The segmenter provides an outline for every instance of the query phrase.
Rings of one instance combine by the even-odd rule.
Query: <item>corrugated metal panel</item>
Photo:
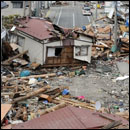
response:
[[[85,129],[84,125],[80,122],[79,121],[75,115],[73,115],[73,114],[69,109],[69,107],[65,107],[65,108],[60,109],[54,112],[49,113],[40,117],[41,118],[34,119],[30,121],[26,122],[22,124],[16,125],[16,126],[12,128],[15,129],[26,129],[24,128],[29,129],[62,129],[60,128],[65,129]]]
[[[107,124],[110,123],[110,120],[103,118],[98,115],[100,114],[96,112],[96,114],[93,110],[83,109],[85,108],[79,109],[74,107],[70,107],[70,110],[74,113],[77,118],[78,116],[78,118],[84,125],[85,123],[85,127],[88,129],[89,128],[97,128],[99,127]],[[103,113],[105,114],[101,114],[109,118],[117,121],[118,120],[122,120],[123,125],[127,125],[129,122],[126,120],[118,116],[112,115],[113,114],[109,114]]]
[[[73,107],[72,106],[68,106],[64,108],[62,108],[60,109],[42,116],[39,118],[34,119],[30,121],[24,122],[26,123],[19,124],[13,127],[13,129],[47,129],[85,129],[100,128],[100,127],[105,125],[109,123],[110,123],[110,121],[101,117],[98,115],[93,114],[94,112],[90,110],[86,109]],[[106,114],[106,116],[110,117],[116,120],[123,120],[123,122],[124,124],[128,124],[128,121],[118,117],[117,116],[115,117],[112,115]]]

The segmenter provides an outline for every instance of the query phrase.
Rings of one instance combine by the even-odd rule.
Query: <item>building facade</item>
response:
[[[28,16],[29,14],[29,6],[28,1],[7,1],[5,2],[9,5],[7,9],[5,10],[1,10],[1,15],[4,16],[15,15],[16,14],[22,16]]]

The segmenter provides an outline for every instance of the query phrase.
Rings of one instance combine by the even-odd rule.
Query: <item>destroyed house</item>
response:
[[[78,64],[82,62],[80,61],[91,62],[91,50],[93,39],[92,37],[83,36],[82,34],[78,34],[73,31],[72,29],[68,29],[62,28],[49,22],[46,20],[38,18],[26,18],[18,21],[20,24],[16,27],[15,31],[11,32],[10,44],[11,43],[17,43],[19,46],[19,50],[22,54],[22,52],[28,50],[28,56],[30,57],[30,61],[33,62],[39,63],[42,65],[59,66],[61,65]]]

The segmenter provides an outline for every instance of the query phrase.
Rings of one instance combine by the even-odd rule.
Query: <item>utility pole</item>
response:
[[[39,7],[39,1],[36,1],[36,16],[39,17],[40,10]]]
[[[31,5],[31,1],[29,1],[29,15],[31,18],[32,14]]]
[[[115,20],[114,29],[114,45],[117,46],[117,1],[115,1],[115,18],[114,22]]]
[[[49,1],[47,1],[47,7],[49,10],[50,5]]]
[[[96,14],[95,21],[97,18],[97,5],[98,1],[96,1]]]
[[[26,8],[25,1],[23,1],[23,16],[25,16],[25,10]]]

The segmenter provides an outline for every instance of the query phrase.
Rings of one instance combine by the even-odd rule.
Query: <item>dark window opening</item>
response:
[[[13,4],[13,8],[23,8],[23,2],[16,2],[14,3]]]
[[[55,48],[55,56],[61,56],[62,48]]]

